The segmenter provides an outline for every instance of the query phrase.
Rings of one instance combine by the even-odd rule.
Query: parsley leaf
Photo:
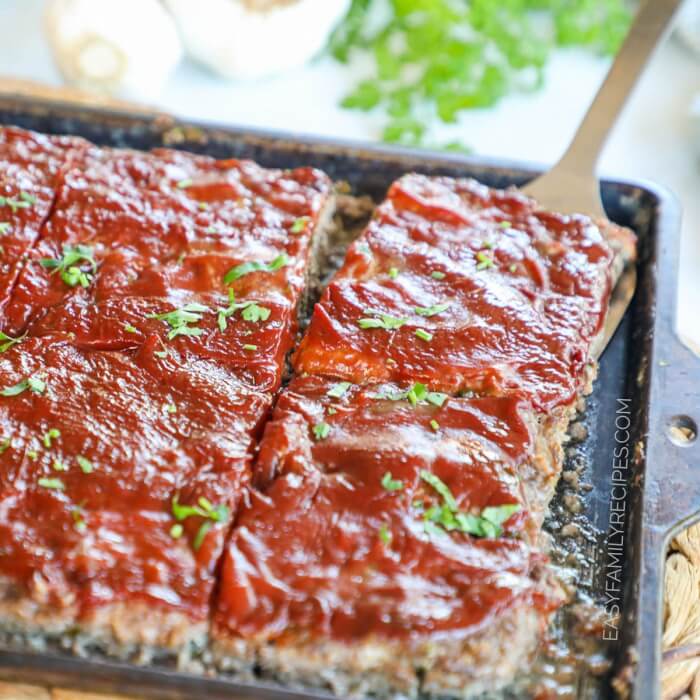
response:
[[[379,537],[381,541],[384,545],[389,545],[393,539],[387,523],[382,523],[379,530]]]
[[[48,489],[61,491],[65,490],[65,486],[60,478],[50,478],[44,477],[39,479],[37,483],[41,487]]]
[[[326,422],[321,422],[312,427],[313,433],[317,441],[327,438],[330,433],[331,428]]]
[[[193,542],[193,547],[195,551],[200,548],[207,534],[214,523],[223,523],[228,519],[230,512],[228,507],[224,505],[214,505],[207,499],[203,497],[199,498],[196,505],[185,505],[179,503],[179,493],[173,497],[171,504],[173,517],[179,522],[193,516],[197,516],[205,519],[198,531]],[[176,538],[182,535],[183,530],[175,525],[171,530],[171,536]]]
[[[382,478],[381,483],[382,487],[388,491],[393,491],[402,490],[404,485],[402,481],[393,479],[391,472],[387,471]]]
[[[379,312],[369,310],[364,312],[373,318],[368,317],[358,320],[359,327],[363,329],[375,329],[394,330],[398,329],[408,322],[408,319],[402,318],[398,318]]]
[[[202,329],[192,325],[201,321],[203,313],[210,311],[207,307],[198,303],[190,303],[182,307],[171,311],[158,314],[151,314],[146,317],[164,321],[169,325],[171,329],[168,333],[167,338],[171,340],[180,335],[189,336],[199,336],[203,333]]]
[[[477,261],[476,269],[479,271],[495,267],[494,259],[483,251],[478,251],[475,256]]]
[[[40,259],[40,265],[46,269],[52,270],[52,274],[59,271],[62,280],[70,287],[81,286],[85,288],[89,286],[97,269],[97,264],[94,258],[94,249],[90,246],[80,244],[73,246],[64,246],[61,259],[44,258]],[[88,270],[84,269],[87,264]]]
[[[230,269],[224,277],[224,284],[228,284],[239,279],[244,276],[253,272],[274,272],[290,264],[290,260],[286,254],[282,253],[275,258],[269,263],[256,261],[252,261],[240,264]]]
[[[75,457],[81,470],[85,474],[93,473],[92,472],[94,469],[92,462],[88,459],[81,455]]]
[[[341,382],[334,385],[331,389],[327,391],[326,395],[333,398],[340,398],[349,390],[352,385],[352,382]]]
[[[43,444],[46,449],[50,449],[52,444],[52,440],[58,439],[61,435],[60,430],[55,428],[51,428],[43,435],[42,440]]]
[[[43,394],[45,390],[46,386],[45,382],[36,376],[32,376],[25,379],[13,386],[5,388],[0,392],[0,396],[10,397],[21,394],[28,389],[33,393],[38,394]]]
[[[289,231],[293,234],[298,234],[306,230],[308,224],[311,220],[311,217],[307,216],[302,216],[304,217],[297,218],[292,225]]]
[[[374,395],[374,399],[396,401],[407,400],[414,406],[424,402],[429,403],[440,408],[448,398],[447,394],[439,392],[432,392],[428,390],[425,384],[416,382],[409,390],[401,392],[382,391]]]
[[[0,353],[3,353],[15,345],[21,342],[26,336],[26,332],[21,336],[14,338],[0,331]]]
[[[432,487],[443,499],[448,508],[454,512],[458,510],[458,505],[448,486],[434,474],[425,470],[421,470],[420,474],[420,478]]]
[[[36,197],[26,192],[22,191],[19,196],[19,198],[0,196],[0,207],[4,206],[8,206],[14,215],[19,209],[28,209],[37,202]]]
[[[431,317],[439,314],[444,312],[450,307],[451,303],[443,303],[427,307],[415,307],[414,309],[415,313],[421,316],[427,317]]]

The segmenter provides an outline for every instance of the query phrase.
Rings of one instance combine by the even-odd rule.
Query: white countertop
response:
[[[700,156],[700,129],[690,120],[690,103],[695,95],[700,95],[700,59],[673,41],[668,41],[657,54],[612,137],[603,159],[601,171],[612,176],[649,179],[664,185],[679,197],[684,210],[679,277],[678,325],[682,338],[700,352]],[[272,80],[241,84],[223,82],[188,62],[182,63],[160,96],[154,96],[153,103],[161,109],[189,119],[361,140],[377,140],[382,117],[341,110],[336,105],[352,84],[353,72],[325,57],[306,68]],[[457,132],[450,130],[445,140],[457,137],[481,155],[548,163],[554,162],[565,148],[607,68],[607,62],[578,50],[560,50],[554,55],[549,67],[544,91],[506,98],[496,109],[473,111],[462,116]],[[41,0],[0,0],[0,74],[61,84],[41,32]]]

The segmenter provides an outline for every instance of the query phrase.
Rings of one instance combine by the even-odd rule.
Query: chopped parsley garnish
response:
[[[403,489],[403,481],[393,479],[391,472],[387,471],[382,478],[381,484],[384,489],[388,491],[397,491]]]
[[[424,514],[424,530],[429,536],[442,535],[447,532],[455,530],[478,537],[498,537],[502,535],[502,526],[512,515],[520,510],[520,506],[516,504],[508,504],[500,506],[484,508],[479,516],[460,511],[456,501],[448,486],[439,477],[423,469],[420,474],[421,479],[433,488],[442,499],[442,505],[431,506]]]
[[[439,314],[444,312],[450,307],[451,303],[441,303],[443,304],[438,304],[428,307],[415,307],[414,309],[415,313],[421,316],[427,317],[431,317]]]
[[[431,272],[431,276],[433,279],[440,280],[444,279],[446,276],[446,274],[440,271],[435,271]]]
[[[327,438],[330,433],[331,428],[330,425],[324,422],[321,422],[312,427],[313,433],[317,441]]]
[[[10,227],[10,223],[8,222],[0,222],[0,235],[4,235],[8,232]]]
[[[361,329],[375,329],[394,330],[398,329],[408,322],[408,319],[402,318],[398,318],[379,312],[369,310],[364,312],[374,317],[364,317],[357,322]]]
[[[229,306],[225,308],[221,308],[217,309],[217,321],[219,329],[223,332],[227,329],[227,320],[234,315],[236,311],[241,310],[241,315],[244,320],[254,323],[263,322],[268,320],[271,314],[271,309],[258,304],[254,301],[249,301],[237,303],[235,300],[235,294],[233,289],[229,289]]]
[[[4,389],[0,392],[0,396],[10,397],[21,394],[28,389],[33,393],[38,394],[43,394],[46,388],[45,382],[36,376],[34,376],[23,380],[13,386]]]
[[[21,342],[25,337],[26,333],[21,336],[14,338],[0,331],[0,353],[3,353],[15,345]]]
[[[255,323],[262,321],[267,321],[271,314],[271,310],[265,307],[261,306],[254,302],[248,302],[243,306],[241,314],[244,320]]]
[[[391,267],[388,272],[388,274],[391,279],[395,279],[397,278],[399,274],[399,270],[395,267]]]
[[[251,352],[258,350],[258,346],[254,344],[244,344],[242,347],[243,350]]]
[[[326,395],[333,398],[341,398],[349,390],[352,385],[352,382],[341,382],[336,384],[328,391]]]
[[[509,229],[512,227],[512,223],[508,221],[503,221],[499,223],[499,227],[505,229]]]
[[[425,470],[421,470],[420,474],[420,478],[432,487],[443,499],[446,505],[453,511],[458,511],[458,506],[456,500],[445,483],[434,474]]]
[[[274,272],[288,265],[290,261],[286,254],[282,253],[268,263],[256,261],[252,261],[240,264],[229,270],[224,277],[224,284],[229,284],[248,274],[255,272]]]
[[[629,4],[623,0],[518,0],[514,2],[455,2],[451,0],[353,0],[349,12],[332,35],[329,48],[335,58],[344,63],[359,61],[366,76],[368,59],[370,67],[369,77],[358,82],[340,104],[346,109],[377,110],[386,117],[383,140],[411,145],[431,146],[428,125],[435,117],[448,124],[456,123],[462,111],[495,105],[509,94],[537,89],[543,84],[549,55],[556,45],[580,45],[602,53],[614,53],[624,37],[630,22]],[[463,145],[450,142],[439,146],[451,151]]]
[[[193,184],[193,180],[189,178],[188,178],[180,180],[177,184],[177,188],[181,189],[185,189],[189,187]]]
[[[75,458],[81,470],[85,474],[89,474],[93,472],[94,467],[91,461],[83,456],[81,454]]]
[[[68,471],[68,467],[61,460],[57,458],[54,458],[52,466],[55,471],[58,471],[63,472]]]
[[[437,420],[433,419],[430,421],[430,425],[433,430],[437,432],[440,428],[440,426]]]
[[[182,521],[193,516],[198,516],[205,519],[198,531],[193,542],[193,546],[195,550],[199,549],[209,531],[214,523],[220,523],[226,521],[229,516],[229,510],[227,506],[223,505],[214,506],[209,500],[203,497],[198,498],[197,505],[192,506],[184,505],[179,503],[179,493],[172,498],[172,513],[177,521]]]
[[[294,234],[298,234],[304,231],[311,220],[309,216],[304,216],[296,219],[290,228],[290,232]]]
[[[55,428],[51,428],[43,435],[42,440],[43,444],[46,449],[50,449],[52,444],[52,440],[58,439],[61,435],[60,430]]]
[[[164,406],[164,410],[166,413],[173,414],[177,413],[177,407],[175,403],[169,403]]]
[[[494,259],[482,251],[478,251],[475,256],[477,261],[476,269],[480,271],[483,270],[495,267]]]
[[[0,196],[0,206],[9,206],[13,214],[22,209],[26,209],[37,203],[37,198],[23,191],[19,194],[19,199],[16,198]]]
[[[138,332],[137,329],[133,325],[129,324],[124,324],[124,329],[126,332],[134,334]]]
[[[415,336],[424,341],[429,343],[433,339],[433,335],[424,329],[418,328],[415,332]]]
[[[63,491],[65,489],[65,485],[60,478],[54,478],[42,477],[37,482],[39,486],[47,489]]]
[[[10,438],[4,438],[0,439],[0,456],[12,446],[12,439]]]
[[[94,259],[94,249],[90,246],[79,244],[74,246],[63,246],[62,257],[57,259],[46,258],[40,259],[40,265],[46,269],[52,270],[52,274],[59,272],[62,280],[70,287],[81,286],[85,288],[89,286],[97,269],[97,264]],[[88,270],[83,269],[87,264]]]
[[[379,530],[379,537],[381,541],[385,545],[389,545],[392,540],[392,535],[390,531],[387,523],[382,523]]]
[[[515,273],[517,270],[517,266],[516,264],[512,264],[509,266],[509,270],[511,273]]]
[[[426,402],[438,407],[442,406],[448,398],[447,394],[436,392],[430,392],[424,384],[420,383],[416,383],[409,389],[402,392],[397,392],[383,391],[374,395],[374,399],[397,401],[407,400],[414,406],[422,402]]]
[[[71,516],[74,522],[76,530],[81,533],[85,532],[87,528],[87,524],[84,518],[83,513],[83,509],[80,507],[76,507],[71,510]]]
[[[203,333],[202,329],[192,325],[202,320],[202,314],[210,310],[205,306],[198,303],[189,303],[183,307],[172,311],[159,314],[151,314],[146,317],[164,321],[169,325],[171,329],[168,333],[167,338],[171,340],[180,335],[187,336],[199,336]]]
[[[183,536],[184,530],[182,524],[176,522],[171,528],[169,532],[170,536],[174,539],[178,539]]]

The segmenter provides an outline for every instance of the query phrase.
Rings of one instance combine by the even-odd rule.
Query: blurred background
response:
[[[33,90],[35,82],[56,86],[69,85],[96,96],[127,100],[193,120],[365,141],[384,141],[550,165],[562,154],[624,37],[637,3],[626,0],[176,0],[0,0],[0,88],[6,91]],[[679,331],[689,345],[700,352],[700,127],[700,0],[686,0],[672,37],[657,54],[610,141],[600,173],[617,177],[646,178],[668,187],[682,201],[684,212],[679,290]]]

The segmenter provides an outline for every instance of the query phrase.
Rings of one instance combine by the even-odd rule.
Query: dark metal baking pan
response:
[[[601,361],[600,374],[582,420],[589,436],[578,446],[567,450],[570,459],[585,459],[583,510],[576,523],[585,524],[587,535],[583,548],[573,549],[561,531],[563,520],[556,502],[548,527],[561,551],[579,560],[576,575],[579,590],[606,611],[597,634],[596,658],[604,660],[602,673],[582,671],[569,680],[569,693],[579,697],[609,697],[614,683],[640,700],[658,696],[662,610],[663,557],[668,539],[700,512],[700,443],[696,440],[684,445],[673,441],[672,425],[692,426],[700,413],[700,361],[680,343],[674,329],[680,210],[670,194],[650,183],[605,180],[602,184],[603,201],[612,221],[635,229],[639,237],[638,288],[628,313]],[[408,171],[474,177],[491,186],[521,185],[538,173],[535,168],[488,160],[282,136],[203,125],[180,125],[164,117],[88,110],[64,104],[9,98],[0,99],[0,124],[12,124],[48,133],[81,135],[99,144],[144,148],[166,145],[220,157],[248,157],[270,167],[313,165],[326,171],[331,177],[348,182],[353,192],[381,199],[391,181]],[[322,693],[286,689],[275,684],[186,674],[160,666],[141,667],[99,659],[7,648],[0,651],[0,678],[168,698],[237,698],[256,699],[325,697]],[[566,496],[566,485],[560,485],[559,502]]]

